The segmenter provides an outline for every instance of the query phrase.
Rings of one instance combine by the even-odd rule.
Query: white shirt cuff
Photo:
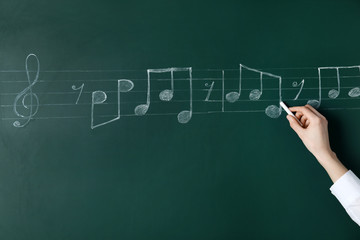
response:
[[[355,202],[360,200],[360,179],[350,170],[347,172],[342,176],[332,185],[330,189],[332,194],[336,197],[345,209],[346,209]]]

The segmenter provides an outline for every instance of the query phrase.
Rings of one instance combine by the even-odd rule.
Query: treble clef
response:
[[[36,55],[34,54],[29,54],[26,58],[25,65],[26,73],[29,86],[27,87],[16,96],[13,107],[14,113],[19,117],[24,118],[27,120],[22,124],[18,121],[13,122],[13,126],[16,127],[23,127],[27,125],[32,118],[37,113],[39,106],[39,100],[37,95],[32,91],[32,87],[37,83],[39,75],[40,69],[40,64],[38,59]],[[28,67],[28,62],[30,58],[31,57],[35,58],[37,66],[35,78],[31,81],[30,73]],[[21,101],[22,105],[25,109],[29,109],[29,114],[25,116],[25,115],[20,114],[17,110],[17,106],[20,99],[22,99]],[[30,105],[27,105],[25,102],[26,98],[30,98]],[[35,105],[35,109],[33,109],[34,105],[33,106],[34,101],[34,99],[36,103]]]

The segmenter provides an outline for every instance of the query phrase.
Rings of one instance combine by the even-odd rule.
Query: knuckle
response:
[[[320,123],[326,125],[328,122],[326,118],[322,117],[321,119],[320,117]]]

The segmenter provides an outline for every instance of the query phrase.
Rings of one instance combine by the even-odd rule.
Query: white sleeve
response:
[[[342,176],[332,185],[330,189],[332,194],[336,197],[345,209],[346,211],[352,219],[354,221],[360,226],[360,179],[350,170]]]

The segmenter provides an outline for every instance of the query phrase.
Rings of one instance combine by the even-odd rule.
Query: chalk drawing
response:
[[[25,67],[26,71],[27,79],[29,86],[27,87],[16,96],[15,99],[13,106],[13,110],[15,114],[19,117],[26,119],[24,123],[21,124],[20,121],[16,120],[13,124],[14,127],[23,127],[27,125],[35,114],[38,112],[39,105],[39,101],[38,97],[34,92],[33,94],[32,88],[37,82],[39,77],[40,67],[40,63],[38,57],[34,54],[29,54],[26,58],[25,63]],[[29,66],[29,60],[31,57],[35,59],[37,67],[36,68],[36,74],[33,80],[31,80]],[[20,114],[17,110],[18,103],[21,98],[21,103],[24,108],[29,110],[29,114],[27,116]],[[26,103],[26,99],[28,98],[30,99],[30,103],[28,106]],[[34,105],[35,104],[35,109],[33,109]],[[35,99],[35,103],[34,102]]]
[[[248,67],[242,64],[240,64],[240,70],[239,68],[240,73],[239,80],[239,91],[237,92],[231,92],[225,95],[228,102],[232,103],[238,100],[241,94],[242,82],[242,70],[243,68],[250,71],[255,72],[260,74],[260,89],[253,89],[249,94],[249,99],[253,101],[259,100],[263,92],[263,74],[268,75],[269,77],[269,73],[267,73],[251,68]]]
[[[262,94],[263,88],[263,76],[264,72],[251,68],[248,67],[242,64],[238,65],[240,66],[239,73],[240,71],[239,80],[239,90],[236,92],[234,91],[226,94],[226,98],[228,102],[233,103],[238,100],[241,94],[242,82],[242,70],[243,68],[250,71],[255,72],[260,74],[260,89],[253,89],[249,94],[249,99],[255,101],[255,100],[259,100]]]
[[[173,80],[173,72],[180,72],[187,71],[189,74],[189,110],[184,110],[179,113],[177,117],[179,123],[185,123],[189,122],[192,116],[192,69],[191,67],[179,68],[171,67],[171,68],[149,69],[147,71],[147,93],[146,102],[145,104],[141,104],[135,107],[134,111],[135,115],[140,116],[142,116],[146,114],[150,106],[150,102],[151,86],[150,88],[151,80],[151,73],[163,73],[170,72]],[[170,95],[173,96],[173,90],[165,89],[167,90],[162,91],[159,96],[161,100],[167,101],[167,99],[171,100]]]
[[[353,98],[356,97],[360,96],[360,88],[358,87],[354,87],[356,88],[352,88],[348,93],[349,96]]]
[[[80,90],[79,93],[79,95],[78,96],[75,104],[78,104],[78,102],[82,93],[84,85],[84,83],[79,87],[77,89],[75,85],[72,85],[72,89],[75,90]]]
[[[117,98],[117,113],[116,117],[112,119],[98,124],[94,124],[94,109],[95,105],[103,104],[107,99],[107,94],[103,91],[96,91],[92,92],[91,116],[91,129],[93,129],[102,126],[120,119],[120,108],[121,104],[120,99],[120,93],[123,92],[128,92],[132,90],[134,86],[133,82],[130,80],[124,79],[120,79],[119,81],[118,79]]]
[[[174,69],[172,68],[170,69],[171,77],[171,89],[166,89],[160,92],[159,95],[159,99],[163,101],[168,101],[172,100],[172,99],[174,95],[174,75],[173,77]]]
[[[263,74],[261,71],[260,76],[260,91],[259,89],[255,89],[251,90],[250,94],[249,95],[249,99],[253,101],[259,100],[263,92]]]
[[[274,78],[278,79],[279,83],[279,106],[272,105],[268,106],[265,110],[265,114],[271,118],[276,118],[280,116],[281,114],[282,109],[280,106],[280,102],[282,97],[281,94],[281,84],[282,78],[279,76],[266,72],[261,71],[253,68],[248,67],[242,64],[240,64],[239,73],[240,73],[239,80],[239,90],[238,92],[234,92],[234,91],[227,94],[226,93],[226,98],[228,102],[233,103],[238,100],[241,94],[242,74],[242,70],[243,68],[250,71],[255,72],[260,74],[260,89],[252,89],[249,95],[249,99],[252,101],[256,101],[259,100],[263,92],[263,75]]]
[[[224,112],[224,100],[225,96],[224,92],[225,88],[224,81],[224,70],[222,70],[222,112]]]
[[[299,83],[295,81],[292,83],[293,88],[294,87],[298,87],[300,84],[300,88],[299,91],[293,100],[297,100],[299,96],[302,91],[304,84],[305,80],[304,79]]]
[[[209,101],[210,96],[213,89],[214,83],[215,83],[214,80],[211,84],[207,83],[205,83],[205,87],[209,87],[209,89],[206,97],[204,101]]]
[[[356,88],[352,88],[348,93],[349,96],[353,98],[360,96],[360,88],[358,87],[354,87]],[[359,66],[359,70],[360,72],[360,68]]]
[[[337,89],[333,89],[329,90],[328,95],[329,98],[333,99],[337,98],[340,94],[340,88],[341,90],[340,83],[340,78],[339,69],[347,69],[356,68],[360,69],[360,66],[358,65],[354,66],[346,66],[326,67],[319,67],[318,70],[318,85],[319,83],[318,89],[319,93],[318,94],[318,99],[312,99],[308,101],[308,104],[312,105],[315,108],[319,108],[321,104],[322,96],[321,94],[322,90],[322,85],[321,83],[322,79],[321,74],[321,70],[331,70],[335,69],[336,70],[337,82]]]
[[[239,77],[239,88],[237,92],[233,91],[226,94],[226,100],[231,103],[233,103],[237,101],[240,97],[241,93],[242,81],[242,64],[240,64],[239,72],[240,70]]]
[[[254,101],[263,102],[276,101],[280,104],[268,105],[265,109],[265,114],[271,118],[278,118],[282,112],[280,105],[282,98],[282,91],[293,90],[289,88],[282,88],[282,77],[274,74],[245,66],[239,63],[239,69],[204,69],[199,71],[217,72],[221,71],[221,99],[210,100],[214,91],[215,81],[220,80],[220,77],[214,78],[193,78],[191,67],[147,69],[147,78],[137,78],[132,80],[124,79],[117,80],[117,89],[106,91],[98,90],[90,92],[84,91],[85,81],[93,82],[114,81],[113,79],[89,79],[63,80],[80,82],[81,86],[76,84],[71,86],[73,91],[56,92],[46,91],[34,93],[34,85],[51,81],[46,79],[39,81],[40,69],[40,62],[36,54],[28,54],[25,60],[25,70],[0,70],[7,73],[26,73],[27,81],[0,81],[6,83],[26,82],[28,86],[21,92],[1,92],[0,96],[15,96],[14,102],[0,104],[1,108],[11,108],[16,116],[2,116],[1,120],[11,121],[13,126],[18,128],[26,126],[32,119],[53,119],[82,118],[86,116],[35,116],[38,112],[40,106],[68,106],[79,105],[91,107],[91,129],[106,125],[119,119],[124,116],[128,117],[164,115],[177,115],[178,122],[184,124],[189,122],[194,114],[229,113],[247,113],[264,112],[264,110],[256,109],[241,111],[225,111],[225,100],[230,103],[238,101],[245,104]],[[342,78],[351,78],[355,76],[340,76],[340,69],[358,68],[360,72],[360,65],[352,66],[319,67],[310,69],[317,69],[317,76],[301,76],[302,81],[292,83],[293,88],[299,88],[294,100],[309,100],[306,102],[316,108],[320,107],[322,101],[342,100],[349,99],[340,96],[340,91],[346,90],[351,100],[360,96],[360,87],[341,87]],[[179,112],[148,113],[150,106],[150,94],[159,90],[151,88],[153,74],[170,73],[170,82],[169,87],[159,92],[159,100],[152,100],[152,104],[160,101],[188,103],[188,107]],[[147,81],[147,90],[131,91],[135,93],[146,93],[146,102],[135,100],[123,103],[135,103],[134,114],[120,114],[121,102],[121,93],[130,92],[134,87],[134,81]],[[80,91],[74,103],[39,103],[38,95],[61,95],[74,94],[74,91]],[[299,99],[303,89],[313,89],[305,87],[305,78],[314,78],[318,80],[318,94],[317,98]],[[225,93],[225,71],[235,71],[239,71],[239,78],[234,79],[238,84],[238,90]],[[193,102],[221,103],[221,110],[200,112],[193,112]],[[322,76],[322,71],[336,70],[336,87],[329,88],[321,86],[326,79],[333,79],[333,77]],[[47,70],[46,72],[56,73],[61,72],[79,73],[106,72],[126,72],[126,70]],[[174,72],[184,72],[189,76],[175,81],[189,81],[189,85],[180,89],[175,86]],[[116,105],[116,109],[112,115],[100,115],[101,104]],[[245,89],[242,85],[243,79],[259,81],[259,87],[255,89]],[[263,93],[269,90],[278,90],[278,96],[274,99],[264,99]],[[175,90],[182,92],[189,92],[189,99],[174,99]],[[208,80],[204,87],[193,89],[193,80]],[[278,87],[265,88],[268,78],[278,80]],[[250,71],[259,74],[259,78],[247,78],[243,77],[244,70]],[[198,92],[208,91],[205,100],[201,97],[193,99],[193,91]],[[84,93],[91,93],[91,100],[78,102]],[[109,103],[107,94],[117,94],[117,100]],[[239,99],[243,91],[249,91],[248,97]],[[348,108],[328,108],[333,110],[346,109],[358,110],[359,108]],[[322,94],[324,90],[328,90],[326,99],[322,99]],[[287,79],[299,79],[299,76],[287,76]],[[35,66],[35,69],[30,69],[30,66]],[[234,80],[229,77],[229,81]]]

